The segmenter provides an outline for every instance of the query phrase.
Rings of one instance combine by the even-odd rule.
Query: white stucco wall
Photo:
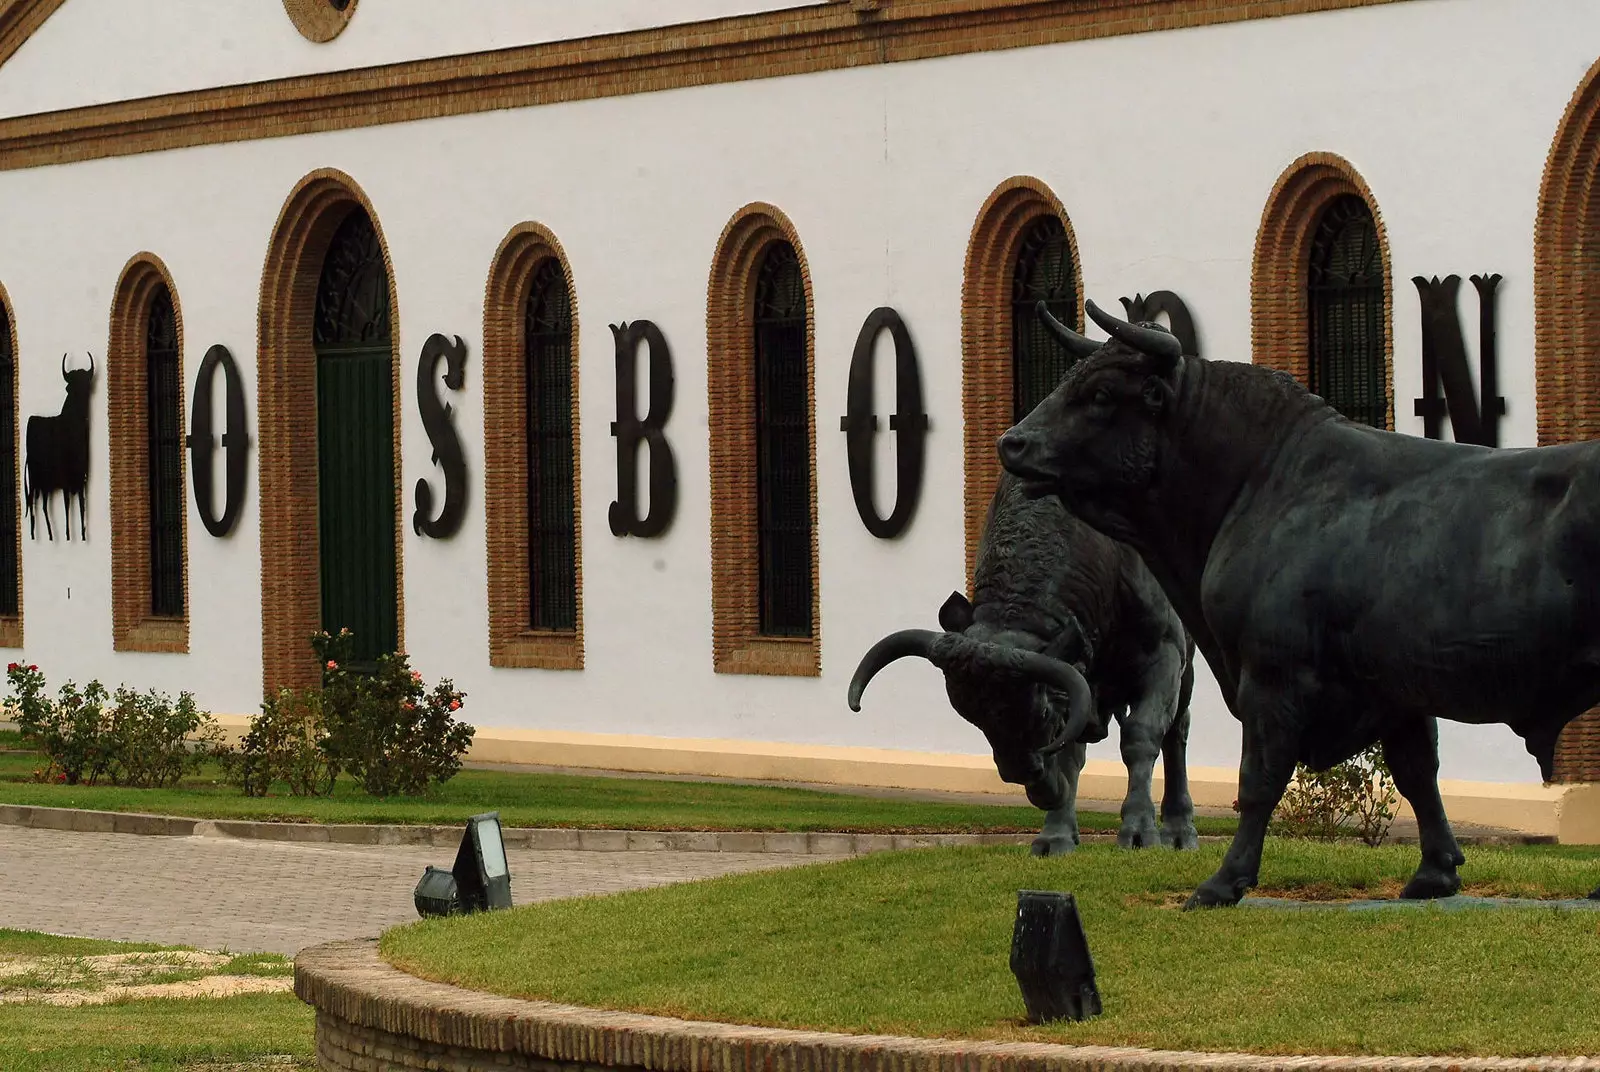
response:
[[[466,390],[451,395],[472,481],[463,531],[444,543],[404,533],[406,644],[425,675],[452,675],[469,694],[466,712],[478,724],[984,752],[983,739],[949,710],[936,672],[902,663],[879,675],[859,716],[844,706],[845,686],[860,654],[887,630],[925,624],[962,577],[960,298],[963,255],[977,210],[999,181],[1027,173],[1052,185],[1078,234],[1087,295],[1112,308],[1118,295],[1172,288],[1188,302],[1209,357],[1249,359],[1250,257],[1263,203],[1283,167],[1310,150],[1338,152],[1371,184],[1389,231],[1394,291],[1396,413],[1401,430],[1419,433],[1420,339],[1413,275],[1499,271],[1504,444],[1533,443],[1532,237],[1538,185],[1548,146],[1570,95],[1600,50],[1600,4],[1561,0],[1420,0],[1358,10],[971,56],[0,173],[0,273],[15,306],[25,415],[59,408],[61,351],[104,353],[111,291],[127,257],[148,248],[172,269],[183,314],[187,382],[210,343],[227,343],[243,365],[254,433],[256,303],[265,248],[284,197],[314,167],[341,167],[369,194],[393,257],[398,288],[406,507],[418,476],[440,479],[416,410],[413,362],[430,332],[459,333],[470,345]],[[816,335],[823,676],[817,680],[712,674],[704,290],[715,241],[732,212],[754,199],[776,203],[796,224],[812,273]],[[553,229],[570,256],[581,328],[583,574],[587,669],[581,673],[491,669],[487,662],[480,349],[485,275],[497,244],[512,224],[531,218]],[[251,712],[259,699],[260,597],[255,457],[243,520],[228,540],[211,539],[189,505],[190,655],[111,653],[104,378],[96,392],[88,544],[24,540],[26,655],[51,674],[195,690],[213,710]],[[908,534],[890,543],[870,537],[854,512],[839,424],[853,339],[868,311],[885,303],[900,310],[919,348],[931,428],[923,503]],[[674,352],[678,400],[668,431],[678,462],[680,502],[675,525],[659,540],[614,539],[604,520],[615,489],[612,322],[644,318],[660,325]],[[1508,729],[1445,726],[1445,777],[1536,781],[1537,769]],[[1195,764],[1236,764],[1239,732],[1202,672],[1190,756]],[[893,410],[889,360],[878,372],[878,413]],[[892,474],[892,440],[880,436],[880,473]],[[1462,309],[1475,364],[1476,304]],[[364,19],[391,0],[365,0]]]
[[[13,116],[196,89],[505,48],[826,3],[832,0],[400,0],[363,0],[345,30],[331,42],[312,43],[299,33],[278,0],[69,0],[0,69],[0,116]]]

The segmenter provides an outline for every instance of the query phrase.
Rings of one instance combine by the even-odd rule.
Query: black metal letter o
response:
[[[899,536],[908,526],[918,504],[924,474],[925,438],[930,425],[923,407],[922,387],[916,353],[909,333],[900,315],[893,308],[879,307],[868,316],[856,340],[849,371],[846,414],[841,420],[841,430],[847,434],[847,459],[854,502],[863,523],[872,535],[886,539]],[[879,517],[873,499],[874,470],[873,441],[878,425],[873,399],[874,351],[878,335],[887,329],[893,338],[896,364],[896,411],[890,418],[888,427],[896,433],[896,501],[888,519]]]
[[[242,381],[236,362],[226,346],[217,343],[208,349],[197,371],[191,411],[190,432],[185,441],[189,449],[196,507],[207,530],[214,537],[225,537],[235,524],[242,506],[249,441]],[[215,516],[212,490],[213,457],[215,446],[211,392],[215,373],[220,364],[224,375],[226,430],[221,439],[225,454],[225,500],[222,517]]]

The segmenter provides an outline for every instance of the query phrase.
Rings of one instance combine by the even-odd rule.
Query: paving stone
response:
[[[426,866],[450,867],[461,830],[454,827],[448,848],[428,845],[371,845],[253,840],[215,836],[151,837],[4,826],[0,836],[0,927],[241,951],[293,953],[306,946],[335,939],[376,936],[388,926],[417,919],[411,892]],[[627,851],[625,845],[609,851],[507,849],[516,904],[572,896],[609,893],[731,873],[822,862],[842,856],[723,852]],[[584,831],[591,841],[612,832]]]

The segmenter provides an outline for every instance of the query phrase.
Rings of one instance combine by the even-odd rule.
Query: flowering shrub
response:
[[[396,794],[415,795],[454,776],[475,734],[474,728],[454,718],[466,695],[445,678],[429,691],[420,673],[412,670],[404,653],[380,656],[372,667],[352,667],[353,635],[346,629],[337,634],[317,633],[310,641],[323,667],[322,710],[328,734],[324,749],[372,795],[385,796]]]
[[[322,694],[317,690],[294,690],[283,688],[262,704],[262,712],[253,719],[238,748],[217,748],[215,754],[229,782],[239,785],[247,796],[265,796],[274,783],[283,782],[294,796],[331,795],[339,772],[339,762],[328,752],[328,728],[323,713]]]
[[[185,772],[197,768],[205,753],[190,749],[189,738],[197,737],[202,745],[217,738],[217,730],[209,714],[198,709],[191,694],[182,692],[176,702],[152,690],[141,694],[122,685],[111,698],[100,681],[91,681],[81,689],[70,681],[62,685],[53,701],[44,694],[45,677],[35,664],[10,663],[6,672],[11,691],[7,699],[24,740],[45,755],[48,764],[34,773],[37,780],[92,785],[104,777],[119,785],[143,788],[175,784]]]
[[[1348,760],[1318,773],[1300,764],[1273,817],[1273,832],[1286,836],[1310,838],[1335,838],[1353,835],[1372,847],[1383,843],[1393,822],[1399,798],[1379,745],[1374,745]]]

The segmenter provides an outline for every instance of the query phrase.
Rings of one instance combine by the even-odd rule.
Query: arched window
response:
[[[331,632],[345,627],[353,631],[355,657],[365,663],[396,649],[398,642],[397,561],[394,534],[395,503],[390,288],[381,243],[368,213],[356,206],[335,231],[322,264],[311,328],[317,368],[318,486],[322,627]]]
[[[1061,323],[1075,324],[1077,301],[1071,243],[1061,219],[1053,214],[1039,216],[1025,231],[1019,249],[1012,280],[1012,340],[1013,420],[1020,420],[1056,387],[1072,362],[1064,348],[1050,335],[1036,314],[1036,304],[1042,300]]]
[[[1322,212],[1312,238],[1308,277],[1309,387],[1351,420],[1386,428],[1388,411],[1385,318],[1385,274],[1375,221],[1363,197],[1347,193],[1334,199]]]
[[[524,350],[526,414],[529,590],[528,627],[536,631],[575,632],[577,625],[577,577],[572,394],[572,309],[566,277],[559,260],[548,256],[535,267],[525,307]]]
[[[769,245],[758,270],[754,318],[756,373],[755,379],[759,577],[759,633],[766,636],[809,637],[812,631],[811,520],[811,470],[807,354],[807,313],[804,285],[796,252],[791,244],[777,240]]]
[[[179,347],[175,314],[170,290],[164,284],[157,288],[149,304],[145,345],[147,461],[149,522],[151,615],[159,617],[178,617],[184,615],[184,583],[181,394]]]
[[[18,490],[16,361],[14,337],[8,308],[0,302],[0,646],[20,646],[21,638],[10,634],[20,631],[17,621],[20,616],[20,543]]]

